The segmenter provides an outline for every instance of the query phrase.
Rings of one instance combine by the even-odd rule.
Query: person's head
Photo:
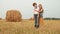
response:
[[[33,3],[33,7],[37,7],[37,3]]]
[[[39,4],[38,7],[41,8],[42,8],[42,4]]]

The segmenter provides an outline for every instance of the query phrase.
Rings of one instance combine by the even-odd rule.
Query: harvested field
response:
[[[5,20],[0,20],[0,34],[60,34],[60,20],[45,20],[43,25],[40,25],[40,27],[38,29],[34,27],[34,21],[28,20],[22,20],[22,22],[5,22]]]

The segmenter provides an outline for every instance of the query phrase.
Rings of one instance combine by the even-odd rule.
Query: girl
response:
[[[44,20],[43,19],[43,14],[44,8],[43,10],[42,4],[40,4],[38,5],[39,9],[39,22],[43,24]]]

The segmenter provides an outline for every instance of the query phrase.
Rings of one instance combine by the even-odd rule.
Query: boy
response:
[[[34,14],[35,26],[37,29],[39,26],[39,17],[38,19],[39,12],[39,8],[37,7],[37,3],[33,3],[34,10]]]

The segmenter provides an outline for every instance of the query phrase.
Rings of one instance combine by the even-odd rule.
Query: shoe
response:
[[[39,25],[35,25],[36,28],[39,28]]]

